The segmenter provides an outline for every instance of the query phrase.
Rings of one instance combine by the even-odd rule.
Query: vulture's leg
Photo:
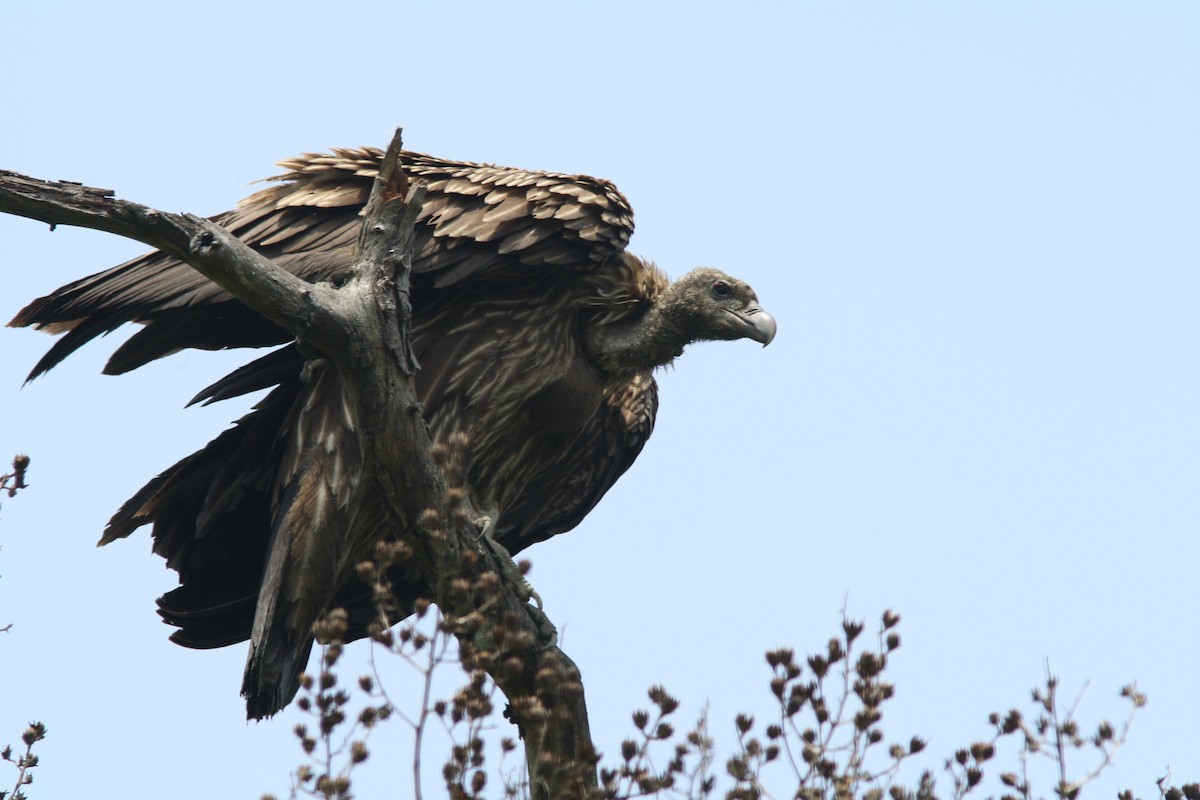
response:
[[[508,550],[493,537],[499,516],[495,513],[481,516],[474,520],[474,524],[479,532],[477,539],[487,545],[497,557],[503,566],[505,573],[504,577],[521,587],[522,600],[527,602],[532,598],[540,611],[544,608],[542,600],[540,596],[520,571]]]

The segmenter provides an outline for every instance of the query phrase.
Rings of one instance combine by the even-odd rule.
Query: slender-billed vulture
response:
[[[653,369],[669,363],[692,341],[749,339],[769,344],[777,328],[748,285],[711,268],[699,268],[673,284],[652,264],[624,251],[633,227],[630,205],[610,182],[587,177],[457,162],[404,152],[401,163],[408,176],[428,185],[418,222],[412,273],[412,344],[421,367],[414,381],[434,441],[466,433],[465,477],[474,505],[489,515],[493,538],[513,553],[577,525],[636,458],[652,429],[658,401]],[[154,478],[111,518],[100,542],[108,543],[152,522],[154,549],[179,575],[181,585],[158,600],[160,616],[177,628],[170,638],[187,647],[210,648],[252,639],[243,689],[250,717],[271,715],[292,700],[313,643],[311,624],[330,607],[347,607],[356,637],[375,615],[371,595],[358,580],[353,567],[367,552],[339,552],[337,537],[316,548],[307,538],[318,526],[350,525],[338,515],[357,478],[357,443],[347,424],[338,375],[279,328],[180,261],[158,251],[62,287],[24,308],[10,324],[64,334],[33,369],[30,379],[49,370],[81,345],[130,321],[144,326],[109,359],[105,372],[122,373],[182,349],[282,346],[203,390],[195,399],[210,402],[266,388],[273,389],[247,415],[204,447]],[[280,163],[287,171],[216,221],[284,268],[310,281],[345,282],[351,267],[363,208],[383,154],[366,147],[305,155]],[[395,591],[411,601],[421,589],[397,575]]]

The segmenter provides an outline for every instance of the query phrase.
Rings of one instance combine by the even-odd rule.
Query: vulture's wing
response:
[[[496,534],[497,539],[513,554],[531,545],[572,529],[578,525],[637,458],[652,431],[658,406],[657,384],[650,372],[635,375],[630,381],[606,392],[602,403],[573,444],[566,459],[547,463],[541,475],[530,482],[519,503],[502,514]]]
[[[426,286],[443,287],[478,277],[552,269],[585,270],[622,252],[633,230],[632,209],[612,183],[594,178],[445,160],[406,151],[401,162],[410,177],[427,182],[428,192],[418,223],[413,271]],[[85,343],[132,320],[146,327],[115,352],[104,371],[116,375],[188,346],[210,349],[278,344],[292,337],[248,308],[199,273],[170,256],[155,252],[67,285],[27,306],[8,324],[15,326],[37,325],[52,332],[67,332],[34,367],[30,379],[47,371]],[[277,183],[245,199],[237,209],[213,219],[284,268],[310,281],[341,281],[347,277],[360,227],[360,216],[383,154],[375,148],[362,148],[303,155],[280,163],[289,171],[268,180]]]
[[[160,600],[160,613],[179,629],[173,639],[191,647],[219,646],[250,636],[252,643],[243,689],[250,717],[273,714],[293,696],[312,641],[311,622],[334,600],[356,610],[354,567],[386,527],[378,509],[354,484],[360,474],[352,419],[344,419],[342,390],[333,371],[301,381],[296,348],[290,346],[244,367],[201,393],[202,399],[216,399],[278,384],[240,423],[151,482],[115,515],[101,541],[108,542],[153,521],[155,548],[180,574],[182,586]],[[629,205],[610,183],[589,178],[440,160],[408,152],[402,162],[410,177],[428,182],[427,199],[419,217],[414,264],[414,303],[450,296],[438,290],[458,285],[476,295],[510,279],[586,270],[621,253],[633,229]],[[185,347],[218,348],[279,344],[292,338],[183,263],[161,253],[156,252],[64,287],[24,308],[11,325],[36,325],[65,334],[36,366],[31,377],[45,372],[87,341],[133,320],[146,326],[115,352],[105,371],[118,374]],[[278,264],[309,281],[345,281],[360,228],[360,216],[382,154],[366,149],[305,156],[282,163],[288,171],[217,221]],[[584,432],[577,452],[558,455],[545,465],[542,492],[502,516],[503,536],[515,550],[576,525],[633,460],[649,432],[657,396],[648,375],[609,395]],[[397,586],[416,592],[411,577],[398,575]],[[374,610],[353,617],[356,634]]]

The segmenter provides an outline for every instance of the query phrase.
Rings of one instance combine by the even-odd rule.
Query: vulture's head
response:
[[[761,308],[757,296],[749,285],[714,268],[702,267],[693,271],[672,285],[662,302],[664,312],[680,329],[687,342],[711,340],[732,340],[748,338],[767,346],[773,339],[777,328],[774,318]]]
[[[669,363],[690,343],[711,340],[732,340],[748,338],[765,345],[771,342],[776,332],[776,323],[773,317],[762,309],[754,292],[747,284],[713,268],[698,268],[672,284],[666,285],[654,296],[645,314],[615,324],[594,326],[587,334],[586,345],[589,353],[598,365],[611,372],[649,369]]]

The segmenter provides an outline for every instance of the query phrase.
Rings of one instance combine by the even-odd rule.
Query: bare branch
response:
[[[277,266],[208,219],[189,214],[173,214],[128,201],[115,199],[113,191],[65,181],[51,182],[0,169],[0,211],[49,223],[52,229],[60,224],[91,228],[134,239],[178,257],[272,321],[321,347],[320,332],[338,328],[330,318],[318,322],[316,314],[333,310],[333,289],[308,283]]]

